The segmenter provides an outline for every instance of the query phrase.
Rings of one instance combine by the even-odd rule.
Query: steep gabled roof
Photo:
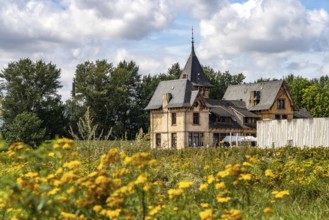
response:
[[[274,103],[277,95],[281,87],[282,87],[288,91],[283,81],[284,80],[276,80],[278,81],[274,81],[255,83],[249,84],[233,85],[229,86],[226,91],[223,98],[225,100],[243,100],[246,104],[247,109],[252,110],[250,111],[262,110],[266,110],[271,108],[271,107]],[[253,106],[250,105],[250,92],[252,92],[253,91],[260,91],[260,101],[257,105]],[[293,104],[292,100],[289,94],[289,92],[287,92],[287,94],[289,98],[292,103]]]
[[[149,110],[160,109],[162,106],[162,101],[163,95],[168,94],[170,94],[171,97],[168,103],[168,108],[189,107],[191,107],[193,102],[196,97],[195,90],[197,93],[197,91],[193,86],[191,82],[185,79],[179,79],[177,80],[161,81],[155,91],[148,105],[145,109],[145,110]]]
[[[192,48],[191,53],[180,76],[180,79],[187,79],[191,81],[194,86],[199,87],[213,87],[213,86],[208,80],[196,55],[194,49],[194,45],[193,36],[192,38]]]

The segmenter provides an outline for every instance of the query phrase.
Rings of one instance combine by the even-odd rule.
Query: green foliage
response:
[[[220,99],[224,96],[225,92],[229,85],[234,85],[241,84],[245,78],[245,77],[242,73],[236,74],[238,75],[233,75],[226,71],[223,73],[219,71],[215,72],[214,69],[208,66],[203,66],[203,69],[210,82],[215,87],[210,90],[209,97],[215,99]]]
[[[59,80],[60,74],[60,70],[56,68],[56,65],[50,63],[46,63],[41,60],[34,62],[27,58],[28,59],[22,59],[16,62],[9,63],[7,68],[6,68],[1,72],[0,77],[3,81],[3,91],[4,97],[2,101],[2,107],[4,124],[2,130],[5,138],[7,138],[8,127],[13,127],[12,123],[15,120],[16,116],[24,112],[30,112],[35,114],[42,122],[40,129],[45,131],[45,138],[53,138],[57,135],[63,135],[65,128],[66,120],[64,116],[64,106],[59,99],[61,98],[57,93],[57,89],[61,88]]]
[[[168,73],[169,77],[174,77],[172,78],[177,79],[179,78],[181,73],[181,69],[179,63],[175,63],[168,69]]]
[[[298,108],[304,108],[310,112],[313,117],[329,117],[329,108],[327,104],[329,101],[329,76],[322,76],[318,79],[314,79],[310,80],[297,75],[297,77],[292,74],[285,78],[285,80],[289,89],[291,96]]]
[[[30,112],[22,112],[15,117],[12,123],[11,123],[7,126],[6,139],[9,143],[19,142],[23,142],[30,145],[34,147],[40,144],[44,139],[46,130],[41,128],[42,122],[43,121],[38,118],[37,114]]]
[[[111,138],[123,138],[128,133],[131,139],[137,133],[143,122],[146,117],[142,117],[144,113],[143,108],[146,106],[141,106],[139,92],[141,81],[138,72],[138,66],[132,61],[128,62],[124,61],[120,62],[117,67],[113,67],[113,64],[105,60],[98,60],[95,62],[86,62],[77,66],[74,82],[74,90],[75,96],[67,103],[69,104],[67,109],[70,120],[70,124],[72,128],[77,129],[75,125],[84,112],[88,106],[95,123],[99,126],[99,131],[112,128]]]

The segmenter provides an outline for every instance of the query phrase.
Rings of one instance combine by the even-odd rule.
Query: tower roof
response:
[[[192,28],[192,46],[190,55],[180,76],[180,79],[186,79],[191,81],[193,85],[193,86],[200,87],[213,87],[213,86],[208,80],[197,57],[195,53],[194,47],[193,30]]]

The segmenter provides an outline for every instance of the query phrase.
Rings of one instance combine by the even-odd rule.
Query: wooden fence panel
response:
[[[257,145],[262,148],[271,147],[280,147],[288,145],[304,147],[305,146],[311,147],[324,146],[329,147],[329,118],[313,118],[309,119],[303,119],[281,120],[265,120],[257,122]]]

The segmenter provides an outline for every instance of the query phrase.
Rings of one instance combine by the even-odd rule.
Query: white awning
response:
[[[235,141],[241,142],[245,141],[252,142],[256,142],[257,140],[258,139],[252,136],[227,136],[222,140],[225,142],[237,142]]]

